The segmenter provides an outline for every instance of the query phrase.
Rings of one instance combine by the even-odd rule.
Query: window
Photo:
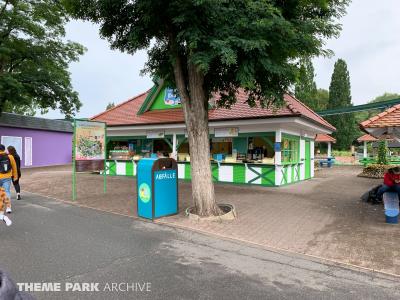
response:
[[[282,163],[298,163],[299,161],[299,138],[286,136],[282,138]]]
[[[5,147],[12,146],[14,147],[21,158],[21,160],[23,159],[22,152],[22,137],[10,136],[2,136],[1,139],[1,145],[2,143]]]

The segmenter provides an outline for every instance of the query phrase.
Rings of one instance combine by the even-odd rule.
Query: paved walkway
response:
[[[270,188],[217,184],[216,191],[218,201],[222,203],[233,203],[238,211],[238,219],[232,222],[216,223],[190,222],[184,215],[184,209],[190,205],[190,183],[181,181],[179,191],[181,210],[179,215],[161,219],[157,222],[240,240],[268,247],[291,251],[400,275],[400,260],[399,256],[400,234],[399,226],[384,224],[383,206],[374,206],[360,202],[360,195],[381,181],[356,177],[361,170],[357,167],[338,167],[331,169],[324,169],[318,172],[315,179],[299,184],[276,188]],[[132,216],[136,216],[135,178],[109,177],[109,191],[107,195],[102,195],[102,177],[94,175],[82,174],[78,176],[78,204]],[[64,168],[38,169],[24,174],[23,189],[44,195],[70,201],[71,172]]]
[[[1,269],[7,270],[15,281],[21,283],[61,283],[60,292],[35,292],[38,300],[77,299],[113,300],[124,299],[319,299],[400,299],[399,279],[370,272],[360,272],[310,260],[300,256],[275,253],[241,243],[233,242],[178,229],[75,206],[25,193],[25,199],[14,203],[13,223],[12,227],[0,226],[1,245],[0,249]],[[97,283],[98,292],[72,292],[65,289],[66,283]],[[143,287],[145,282],[150,284],[148,291],[140,291],[138,284]],[[109,291],[113,283],[117,283],[116,290]],[[128,283],[131,289],[125,292]],[[132,292],[132,286],[137,288]]]

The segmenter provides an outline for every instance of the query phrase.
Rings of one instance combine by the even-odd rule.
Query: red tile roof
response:
[[[315,142],[331,142],[336,143],[336,139],[331,136],[327,134],[317,134],[315,138]]]
[[[287,93],[284,97],[286,104],[282,107],[275,110],[258,107],[250,108],[246,102],[247,98],[247,94],[242,90],[237,94],[237,103],[230,109],[221,108],[211,109],[209,112],[209,121],[216,121],[263,118],[284,117],[297,116],[306,118],[334,132],[335,128],[325,120],[305,105]],[[93,117],[92,120],[107,122],[107,126],[130,125],[166,124],[171,123],[184,123],[184,118],[182,109],[178,108],[174,109],[148,111],[140,115],[136,115],[147,97],[149,90],[128,100],[108,110]]]
[[[365,142],[363,141],[370,142],[377,141],[378,139],[373,136],[369,134],[366,134],[362,136],[357,139],[358,142]]]
[[[400,104],[398,104],[394,106],[375,116],[365,121],[360,123],[361,127],[366,128],[375,128],[396,127],[400,127]]]

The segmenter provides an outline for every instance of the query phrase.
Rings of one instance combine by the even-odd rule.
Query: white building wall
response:
[[[304,180],[305,176],[305,140],[302,136],[300,140],[300,180]]]
[[[282,176],[282,172],[281,157],[281,153],[280,151],[276,151],[275,154],[275,185],[279,186],[280,184],[281,186]],[[282,137],[282,131],[279,129],[276,130],[275,141],[277,143],[281,143]]]
[[[314,176],[314,144],[315,146],[314,140],[311,140],[310,143],[310,150],[311,154],[310,152],[311,160],[311,178],[315,177]]]

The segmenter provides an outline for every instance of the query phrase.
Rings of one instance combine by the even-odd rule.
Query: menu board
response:
[[[105,123],[98,122],[75,120],[75,160],[105,160],[105,143],[106,127]]]

